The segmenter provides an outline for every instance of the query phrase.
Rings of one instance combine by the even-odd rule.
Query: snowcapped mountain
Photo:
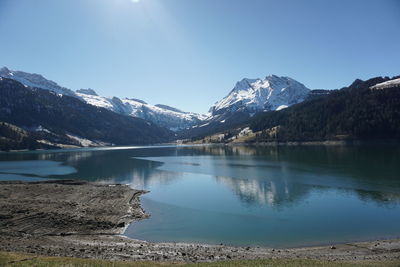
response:
[[[8,68],[4,67],[0,69],[0,77],[12,79],[17,81],[21,83],[26,86],[48,90],[52,91],[58,94],[73,96],[76,96],[73,90],[62,87],[56,83],[52,81],[46,79],[41,75],[37,74],[25,73],[27,72],[9,70]]]
[[[11,147],[36,148],[90,146],[121,145],[134,145],[151,144],[171,141],[173,137],[172,132],[151,122],[129,116],[124,116],[108,110],[95,107],[75,97],[56,94],[51,91],[38,88],[32,89],[15,80],[0,77],[0,117],[0,121],[10,124],[0,133],[1,139],[0,145],[5,143],[3,137],[8,138]],[[18,136],[17,132],[19,128],[24,129]]]
[[[237,83],[231,92],[224,98],[211,107],[210,112],[213,116],[229,112],[230,113],[238,111],[247,112],[251,114],[261,111],[279,110],[304,101],[311,90],[295,80],[288,77],[281,77],[274,75],[266,77],[264,80],[260,79],[244,79]]]
[[[147,120],[152,122],[160,126],[165,127],[171,130],[178,130],[193,126],[205,119],[205,116],[200,114],[185,112],[179,110],[165,105],[151,105],[139,99],[128,98],[120,99],[117,97],[106,97],[100,96],[92,89],[80,89],[75,92],[72,90],[62,87],[53,81],[49,80],[38,74],[33,74],[20,71],[14,71],[4,67],[0,69],[0,77],[16,80],[26,86],[44,89],[63,95],[73,96],[91,105],[108,109],[117,113]]]
[[[311,90],[306,87],[302,84],[291,78],[287,77],[280,77],[275,75],[271,75],[263,79],[244,79],[236,83],[236,85],[227,96],[213,105],[209,111],[210,115],[206,120],[180,133],[180,138],[185,139],[195,137],[201,137],[210,136],[216,133],[235,128],[248,122],[252,116],[259,112],[266,111],[280,110],[301,102],[309,97]]]
[[[170,129],[171,130],[178,130],[186,128],[196,124],[205,119],[205,116],[196,113],[184,112],[174,108],[164,105],[151,105],[141,100],[128,98],[120,99],[116,97],[110,98],[99,96],[92,90],[91,94],[85,93],[81,93],[84,91],[80,90],[77,91],[77,95],[89,104],[96,106],[105,108],[121,114],[127,115],[144,119],[152,122],[156,124]]]

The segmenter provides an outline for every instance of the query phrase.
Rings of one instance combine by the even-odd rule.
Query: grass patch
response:
[[[275,266],[279,267],[306,266],[334,267],[339,266],[343,267],[352,266],[400,266],[400,260],[396,261],[376,261],[342,262],[335,262],[315,260],[297,259],[274,259],[260,260],[228,261],[209,263],[175,263],[153,262],[133,262],[113,261],[60,257],[54,257],[40,256],[32,254],[3,252],[0,252],[0,266],[32,267],[30,266],[41,267],[50,267],[54,266],[77,267],[127,267],[131,266],[138,267],[180,266],[189,267],[224,267],[231,266],[235,267],[244,266],[254,267]]]

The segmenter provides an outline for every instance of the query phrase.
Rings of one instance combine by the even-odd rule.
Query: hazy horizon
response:
[[[378,1],[374,0],[338,1],[270,1],[254,0],[250,1],[172,0],[38,0],[34,1],[14,0],[0,0],[0,30],[2,34],[0,49],[3,53],[0,65],[15,70],[37,73],[69,89],[93,88],[99,95],[137,98],[153,104],[165,104],[187,111],[206,113],[211,105],[228,94],[236,82],[244,78],[262,78],[271,74],[294,78],[311,89],[335,89],[348,85],[357,78],[366,79],[377,76],[390,76],[399,75],[400,65],[400,36],[395,34],[400,26],[400,3],[395,0]]]

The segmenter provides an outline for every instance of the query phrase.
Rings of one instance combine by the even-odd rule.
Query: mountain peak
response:
[[[3,66],[5,67],[0,68],[0,74],[5,73],[10,73],[10,71],[7,67]]]
[[[127,98],[125,99],[130,100],[143,104],[148,104],[148,103],[142,100],[135,98]]]
[[[270,75],[267,75],[266,78],[268,80],[278,79],[282,79],[286,77],[281,77],[277,75],[273,74]]]
[[[34,88],[39,88],[51,91],[60,94],[72,96],[75,96],[75,94],[72,90],[62,87],[53,81],[46,79],[42,75],[33,73],[29,73],[21,71],[17,71],[11,70],[6,67],[0,68],[0,77],[12,79],[17,81],[21,83],[26,86]]]
[[[240,81],[238,81],[232,91],[232,92],[235,91],[247,90],[251,85],[252,84],[261,79],[253,79],[245,78]]]
[[[87,95],[98,96],[98,95],[95,90],[89,88],[87,89],[80,89],[75,91],[78,93],[85,94]]]
[[[268,75],[264,80],[260,79],[252,79],[246,78],[236,83],[236,84],[232,91],[223,99],[215,104],[209,111],[214,115],[226,112],[233,112],[239,110],[246,110],[250,113],[253,113],[265,110],[275,110],[282,106],[289,106],[303,101],[307,96],[310,90],[302,84],[291,78],[287,77],[282,77],[275,75]]]

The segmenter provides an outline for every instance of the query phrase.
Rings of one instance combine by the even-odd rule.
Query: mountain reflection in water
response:
[[[0,179],[13,179],[36,180],[41,178],[52,179],[77,179],[110,183],[130,184],[134,188],[151,191],[142,197],[142,206],[152,216],[144,221],[136,222],[127,229],[125,234],[130,237],[152,241],[221,243],[240,245],[294,246],[382,238],[400,237],[400,203],[400,148],[396,146],[296,147],[208,146],[177,147],[176,146],[115,149],[85,149],[65,151],[42,151],[22,153],[0,153]]]
[[[129,150],[79,150],[68,152],[56,151],[52,152],[16,153],[0,154],[0,170],[7,167],[6,163],[13,161],[26,161],[30,166],[35,159],[46,163],[46,168],[50,161],[59,162],[51,165],[57,166],[62,162],[61,168],[69,167],[77,171],[66,173],[54,171],[42,177],[48,178],[77,179],[123,183],[127,183],[141,189],[148,189],[149,184],[168,183],[178,179],[182,179],[182,172],[210,174],[220,183],[231,189],[246,205],[258,204],[275,206],[285,203],[292,203],[303,200],[309,191],[318,188],[318,190],[333,188],[346,192],[351,191],[366,201],[374,201],[383,204],[398,203],[400,193],[400,170],[399,147],[379,147],[369,146],[335,147],[314,146],[308,147],[265,147],[243,146],[194,146],[187,147],[142,148]],[[38,169],[44,164],[36,164]],[[37,170],[30,175],[37,175]]]

